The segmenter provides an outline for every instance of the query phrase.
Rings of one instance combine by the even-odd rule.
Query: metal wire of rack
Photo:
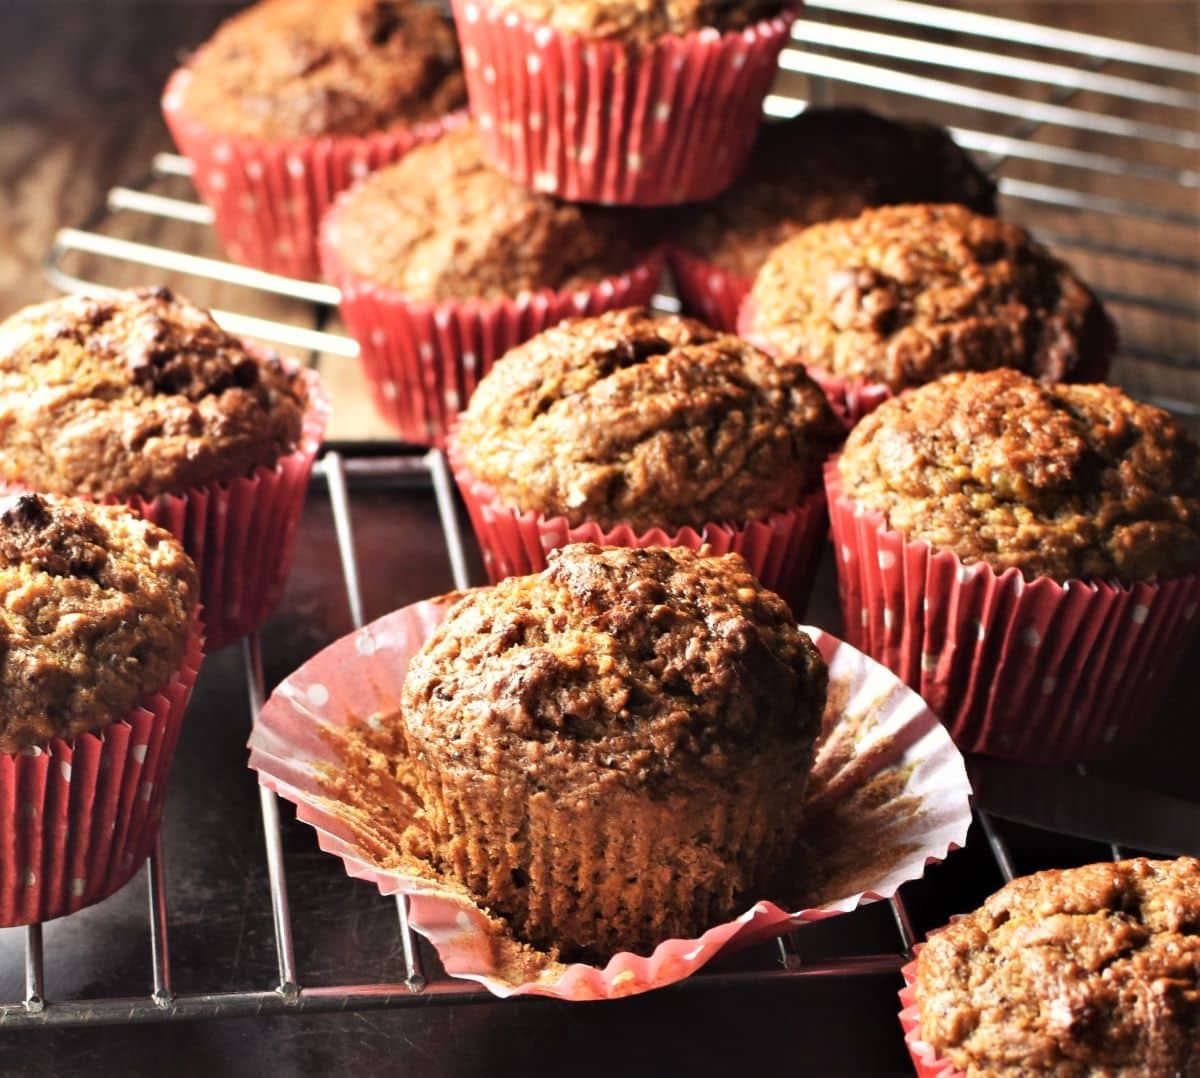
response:
[[[1200,76],[1200,58],[1190,54],[901,0],[807,0],[809,14],[843,14],[883,26],[867,29],[805,16],[792,32],[798,47],[784,50],[782,71],[807,78],[815,101],[834,83],[873,88],[914,100],[941,103],[1019,122],[1004,131],[950,124],[957,142],[983,155],[1004,196],[1021,205],[1046,206],[1095,219],[1148,221],[1179,229],[1200,230],[1197,208],[1091,190],[1090,181],[1067,186],[998,174],[1011,161],[1065,167],[1076,177],[1116,178],[1184,190],[1200,189],[1200,169],[1133,151],[1150,142],[1174,152],[1200,150],[1200,136],[1187,124],[1131,119],[1069,102],[1081,93],[1193,114],[1200,109],[1200,93],[1100,70],[1112,63],[1185,76]],[[428,975],[401,896],[395,902],[404,976],[395,982],[306,987],[295,958],[278,805],[273,793],[260,789],[278,981],[241,990],[183,993],[172,990],[164,855],[160,849],[148,862],[147,924],[151,965],[146,995],[52,1000],[47,996],[41,925],[26,928],[24,998],[0,1004],[0,1028],[41,1027],[391,1007],[433,1002],[462,1004],[493,998],[480,986]],[[358,353],[353,340],[322,328],[340,296],[331,285],[289,279],[154,244],[107,235],[101,226],[119,214],[212,226],[207,206],[156,190],[163,181],[190,175],[185,159],[160,153],[144,178],[110,191],[105,205],[79,227],[61,230],[45,260],[46,277],[65,292],[103,287],[105,283],[69,271],[64,264],[79,255],[187,275],[310,304],[313,324],[286,323],[222,309],[213,313],[230,331],[344,361]],[[463,539],[445,459],[437,452],[346,459],[329,451],[318,461],[313,478],[328,490],[351,621],[357,629],[364,621],[348,476],[425,477],[433,488],[453,579],[457,588],[469,585]],[[781,937],[775,960],[761,969],[701,974],[687,984],[893,974],[910,955],[916,935],[906,904],[899,895],[890,902],[899,946],[892,952],[805,962],[791,937]],[[1185,247],[1129,245],[1061,227],[1037,230],[1051,244],[1196,277],[1200,263]],[[952,72],[1000,76],[1050,90],[1051,100],[1043,101],[864,61],[861,56]],[[1109,302],[1195,322],[1200,316],[1193,290],[1191,299],[1108,292]],[[250,715],[255,716],[265,696],[259,640],[252,636],[241,644]],[[1125,147],[1102,153],[1036,138],[1046,126],[1105,135]],[[1014,876],[1014,859],[994,819],[977,810],[977,822],[1002,878]],[[1200,372],[1200,355],[1143,348],[1134,344],[1125,350],[1133,360]],[[792,116],[808,104],[799,93],[779,92],[768,98],[765,111],[774,116]],[[1194,399],[1157,396],[1155,401],[1185,415],[1200,415]],[[907,31],[968,38],[970,47],[911,36]],[[1033,59],[1000,51],[1035,48],[1057,56]],[[677,306],[672,296],[659,296],[656,303],[665,310]],[[1108,850],[1115,859],[1125,852],[1114,844]]]

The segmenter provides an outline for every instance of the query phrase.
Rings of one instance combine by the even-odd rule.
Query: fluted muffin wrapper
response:
[[[165,121],[181,153],[192,162],[195,190],[214,213],[214,226],[227,254],[236,262],[281,275],[308,280],[317,279],[320,270],[317,243],[319,221],[337,195],[370,172],[398,160],[415,147],[439,136],[447,125],[466,115],[464,110],[413,127],[395,127],[363,135],[336,134],[279,140],[216,132],[185,110],[185,91],[193,73],[181,67],[168,80],[161,102]]]
[[[525,293],[513,298],[432,302],[412,301],[396,289],[364,279],[349,268],[338,254],[338,209],[336,205],[322,228],[321,252],[325,276],[341,290],[340,310],[348,330],[360,346],[360,360],[378,412],[410,443],[442,446],[451,423],[469,399],[479,381],[503,353],[566,318],[597,315],[606,311],[647,304],[659,285],[665,255],[656,249],[628,271],[579,288]]]
[[[838,572],[840,601],[847,640],[892,670],[931,705],[962,750],[1034,763],[1079,762],[1116,757],[1148,727],[1199,623],[1200,572],[1153,583],[1119,584],[1077,580],[1061,583],[1043,576],[1027,582],[1015,567],[1000,573],[983,563],[966,565],[954,554],[887,528],[882,514],[861,509],[844,493],[835,458],[826,464],[826,483]]]
[[[0,927],[29,924],[59,917],[108,897],[128,881],[154,849],[170,767],[188,701],[202,660],[203,638],[199,617],[193,619],[181,666],[165,685],[125,716],[102,729],[0,757]]]
[[[179,539],[197,566],[208,651],[214,651],[261,627],[280,600],[289,574],[299,521],[314,460],[319,450],[331,405],[315,372],[303,370],[308,402],[297,447],[277,460],[273,466],[260,466],[247,476],[193,487],[178,494],[122,498],[111,496],[100,499],[104,504],[125,505]],[[19,484],[8,483],[3,490],[23,490]]]
[[[965,1072],[961,1071],[950,1061],[938,1055],[936,1048],[923,1038],[919,1009],[916,998],[917,966],[915,956],[919,954],[924,944],[918,944],[913,948],[914,960],[901,968],[904,986],[898,993],[902,1008],[898,1017],[904,1033],[905,1043],[913,1062],[918,1078],[966,1078]]]
[[[475,476],[466,465],[456,436],[457,424],[447,443],[447,457],[465,503],[492,584],[510,576],[531,574],[546,569],[548,552],[571,543],[584,542],[631,548],[654,546],[684,547],[698,552],[704,546],[712,556],[733,552],[743,555],[756,579],[785,599],[797,615],[805,609],[828,528],[824,489],[816,488],[790,509],[773,512],[763,519],[740,522],[711,521],[697,527],[655,528],[640,532],[623,523],[607,528],[591,520],[573,526],[562,516],[549,517],[534,511],[521,511],[505,504],[492,486]]]
[[[591,40],[530,22],[481,0],[452,0],[471,106],[486,152],[499,169],[527,187],[573,201],[651,206],[707,199],[727,188],[747,161],[761,118],[762,102],[770,86],[795,13],[789,10],[739,31],[722,32],[709,28],[682,35],[668,34],[637,48],[615,40]]]
[[[381,717],[396,713],[409,660],[443,620],[449,597],[404,607],[335,642],[283,681],[262,710],[250,739],[250,766],[258,771],[260,782],[295,804],[299,818],[315,826],[321,847],[341,858],[349,875],[374,882],[384,894],[405,893],[411,897],[410,923],[434,945],[448,974],[477,981],[499,996],[538,994],[569,1000],[615,998],[670,984],[695,972],[726,946],[757,942],[807,922],[845,913],[868,901],[892,896],[899,886],[964,842],[971,819],[964,762],[932,712],[885,669],[820,629],[806,628],[829,665],[831,702],[801,811],[814,823],[808,839],[823,843],[821,861],[827,872],[824,890],[810,904],[790,911],[764,899],[695,938],[663,940],[648,956],[619,952],[602,967],[578,963],[563,965],[544,953],[518,946],[461,887],[438,874],[431,864],[410,858],[401,868],[388,866],[386,834],[419,822],[421,806],[409,800],[388,800],[384,830],[373,827],[360,811],[329,796],[328,776],[343,768],[339,739],[356,726],[379,727]]]
[[[746,278],[677,245],[668,247],[668,258],[673,279],[685,314],[695,317],[716,328],[729,333],[738,333],[738,311],[753,282],[753,278]]]

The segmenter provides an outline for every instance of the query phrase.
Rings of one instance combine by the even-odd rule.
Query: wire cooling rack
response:
[[[1177,389],[1140,394],[1186,416],[1198,416],[1200,357],[1195,352],[1197,305],[1200,170],[1196,170],[1199,59],[1191,54],[902,0],[810,0],[781,59],[780,85],[765,103],[769,115],[790,117],[811,103],[888,98],[888,104],[945,122],[959,143],[980,155],[1016,216],[1048,243],[1110,269],[1099,291],[1127,322],[1120,375],[1134,393],[1146,366],[1178,373]],[[278,804],[272,792],[259,789],[271,907],[278,978],[236,990],[177,992],[172,989],[163,850],[149,860],[146,924],[150,962],[144,995],[54,999],[47,992],[41,925],[26,928],[24,997],[0,1003],[0,1027],[46,1027],[473,1002],[493,997],[473,984],[426,973],[426,960],[408,924],[404,897],[395,900],[402,967],[395,982],[308,986],[295,958]],[[217,308],[217,320],[233,332],[308,351],[319,363],[346,362],[358,353],[354,341],[324,328],[340,297],[330,285],[292,280],[197,254],[213,221],[209,209],[177,189],[191,172],[184,158],[160,153],[145,176],[110,191],[105,204],[79,227],[61,230],[45,260],[47,278],[66,292],[112,285],[119,266],[183,275],[234,288],[240,298],[280,297],[303,303],[302,316],[285,321]],[[363,614],[349,483],[359,477],[417,477],[432,486],[455,586],[469,584],[463,539],[446,464],[440,452],[396,452],[362,457],[325,452],[313,475],[329,496],[351,620],[361,627]],[[753,969],[701,973],[669,990],[686,992],[690,985],[894,975],[910,955],[916,932],[906,902],[899,896],[890,901],[896,946],[880,953],[806,961],[789,935]],[[183,223],[197,229],[197,244],[183,248],[108,234],[116,220]],[[1001,877],[1012,879],[1015,862],[999,821],[977,811],[977,829]],[[242,641],[249,716],[255,717],[265,695],[258,638]],[[1169,348],[1142,340],[1140,316],[1178,323]],[[1149,290],[1130,290],[1129,278],[1152,280]],[[672,310],[674,298],[662,295],[656,305]],[[1119,859],[1125,851],[1110,843],[1106,852]]]

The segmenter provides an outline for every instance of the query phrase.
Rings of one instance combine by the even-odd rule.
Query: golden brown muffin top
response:
[[[455,767],[515,778],[553,794],[583,796],[596,784],[617,784],[662,796],[697,782],[735,781],[740,770],[771,749],[809,759],[824,705],[828,670],[810,639],[799,630],[785,602],[758,584],[739,554],[706,559],[685,548],[624,549],[576,543],[550,553],[546,571],[473,591],[457,602],[409,667],[402,697],[404,722],[422,744]]]
[[[858,217],[813,225],[772,251],[753,283],[751,336],[777,355],[797,358],[844,376],[862,376],[895,389],[927,382],[951,370],[1013,367],[1052,381],[1103,369],[1115,348],[1115,331],[1098,301],[1070,270],[1015,225],[977,214],[959,205],[903,205],[866,209]]]
[[[941,126],[887,118],[857,107],[809,108],[791,121],[763,124],[747,168],[732,187],[711,201],[681,208],[672,225],[678,245],[741,277],[753,279],[771,250],[809,225],[838,218],[852,218],[868,207],[893,203],[961,203],[982,214],[995,213],[995,186]]]
[[[608,526],[624,522],[639,530],[763,518],[773,510],[791,508],[819,483],[822,464],[843,433],[824,396],[799,364],[780,364],[740,339],[682,317],[657,317],[645,309],[628,309],[561,323],[507,353],[479,383],[465,416],[459,440],[468,470],[495,488],[502,501],[519,509],[564,516],[574,525],[589,519]]]
[[[665,34],[682,35],[706,28],[728,31],[739,30],[779,14],[784,5],[777,0],[481,0],[481,6],[515,12],[529,22],[549,25],[559,32],[589,38],[615,39],[634,46],[647,45]]]
[[[1113,1078],[1169,1078],[1200,1073],[1200,859],[1182,858],[1174,861],[1133,860],[1042,872],[1010,882],[975,912],[931,936],[918,957],[917,994],[923,1038],[972,1078],[1048,1074],[1064,1078],[1104,1075]]]
[[[1131,399],[1115,386],[1044,384],[1013,370],[955,373],[886,402],[853,428],[838,465],[847,497],[885,516],[889,526],[914,539],[952,550],[965,562],[985,561],[999,571],[1016,565],[1027,578],[1153,580],[1200,568],[1200,455],[1196,444],[1167,412]]]
[[[193,563],[172,535],[120,508],[30,493],[0,498],[0,752],[9,753],[59,737],[70,738],[124,717],[144,698],[166,684],[181,665],[196,605],[197,579]]]
[[[376,172],[342,200],[330,238],[341,259],[359,276],[395,289],[414,300],[497,299],[545,289],[572,289],[630,270],[649,247],[639,215],[632,211],[567,203],[523,187],[490,167],[472,124],[464,124],[441,137],[414,149],[397,163]]]
[[[277,358],[263,358],[220,329],[207,312],[159,288],[130,290],[92,297],[71,296],[26,308],[0,324],[0,479],[47,491],[95,496],[146,497],[242,476],[290,451],[299,439],[307,395],[298,373],[286,371]]]
[[[282,140],[330,134],[356,135],[433,120],[467,103],[454,28],[431,7],[407,0],[265,0],[227,20],[189,62],[192,77],[183,94],[186,111],[211,129],[229,135]]]

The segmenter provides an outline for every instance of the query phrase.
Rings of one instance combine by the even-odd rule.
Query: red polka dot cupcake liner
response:
[[[917,1004],[915,989],[917,977],[917,964],[915,960],[902,967],[901,971],[905,984],[898,994],[902,1007],[899,1018],[904,1034],[905,1043],[910,1055],[918,1078],[966,1078],[966,1074],[949,1061],[938,1055],[935,1047],[923,1039],[919,1009]],[[914,955],[919,954],[923,945],[918,944],[914,949]]]
[[[24,925],[60,917],[110,896],[129,880],[153,851],[165,800],[166,783],[184,714],[201,663],[203,640],[198,619],[194,621],[181,666],[166,685],[123,718],[98,731],[0,756],[0,927]]]
[[[325,276],[341,290],[340,312],[351,336],[360,344],[360,361],[377,410],[409,443],[440,446],[456,416],[465,407],[479,381],[503,353],[568,317],[594,316],[610,310],[647,304],[660,284],[665,255],[656,249],[630,271],[578,289],[556,291],[547,289],[502,299],[429,302],[412,301],[395,289],[362,278],[346,266],[337,253],[339,208],[335,206],[322,229],[322,257]]]
[[[273,140],[219,133],[187,113],[184,104],[186,88],[193,74],[183,67],[169,78],[162,101],[163,116],[180,152],[192,162],[195,189],[214,214],[214,226],[227,254],[236,262],[280,275],[308,280],[317,279],[320,270],[317,239],[320,219],[338,194],[369,173],[397,160],[416,146],[439,136],[447,123],[465,115],[465,111],[409,128],[394,128],[365,135],[331,135],[283,140]]]
[[[546,568],[548,551],[576,542],[634,548],[653,546],[703,548],[713,555],[735,552],[743,555],[757,580],[783,597],[798,616],[805,608],[828,527],[824,491],[818,488],[791,509],[775,512],[763,520],[740,522],[709,522],[697,528],[687,527],[669,530],[654,528],[640,533],[626,524],[606,529],[594,521],[571,526],[563,516],[550,517],[531,511],[522,512],[505,505],[492,486],[474,476],[466,467],[453,431],[447,447],[448,460],[465,502],[491,583],[510,576],[537,573]]]
[[[471,104],[484,146],[498,168],[526,186],[573,201],[636,205],[665,205],[709,198],[728,187],[746,161],[761,119],[762,102],[772,82],[795,12],[788,11],[739,31],[701,30],[683,35],[666,35],[638,49],[614,40],[590,40],[526,21],[515,13],[489,6],[486,0],[452,0]]]
[[[676,246],[668,249],[669,264],[684,313],[700,319],[714,328],[731,333],[738,332],[738,310],[753,282],[752,278],[743,277]]]
[[[1115,758],[1149,726],[1199,623],[1200,573],[1157,582],[1120,585],[1104,581],[1025,579],[1015,567],[999,574],[984,563],[966,565],[954,554],[887,528],[881,514],[860,509],[844,494],[835,459],[826,464],[826,482],[845,635],[850,642],[889,668],[928,702],[962,750],[1035,763],[1079,762]]]

